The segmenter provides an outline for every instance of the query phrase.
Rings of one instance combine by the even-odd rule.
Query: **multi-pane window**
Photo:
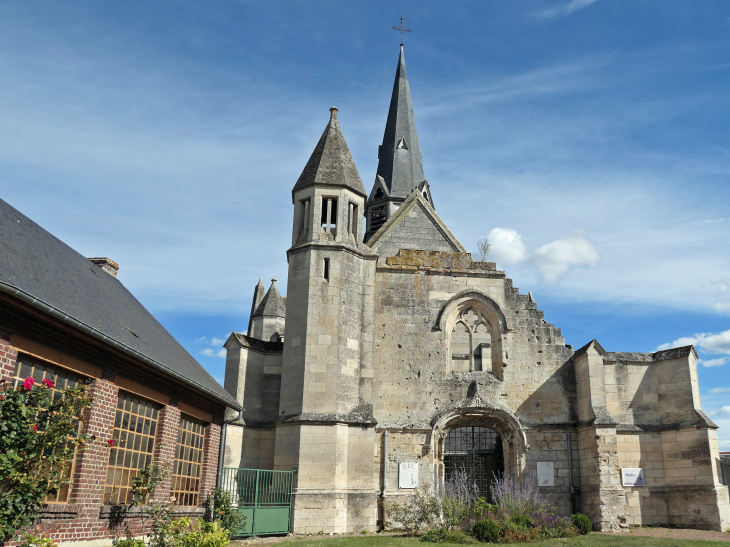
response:
[[[137,474],[138,470],[152,462],[160,405],[134,396],[120,390],[112,438],[114,443],[110,451],[103,501],[104,504],[130,504],[134,499],[131,491],[132,481]]]
[[[49,389],[53,392],[54,400],[62,398],[61,390],[72,387],[78,387],[81,382],[79,377],[62,369],[53,366],[30,358],[24,355],[19,354],[12,383],[15,388],[27,378],[32,377],[39,385],[45,378],[53,383],[53,387]],[[66,503],[69,497],[70,489],[70,482],[61,487],[55,495],[49,495],[44,499],[44,503]],[[75,450],[74,455],[64,468],[62,475],[64,479],[69,480],[73,475],[77,453]],[[79,423],[76,419],[74,437],[78,435]]]
[[[181,414],[174,464],[172,494],[180,506],[197,506],[199,501],[200,480],[202,472],[205,424],[199,420]]]

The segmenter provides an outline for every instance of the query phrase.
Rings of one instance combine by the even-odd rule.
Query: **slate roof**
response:
[[[8,204],[0,199],[0,291],[6,292],[92,336],[202,391],[233,408],[240,408],[233,397],[201,366],[119,281]]]
[[[267,316],[275,316],[284,318],[286,315],[286,310],[285,297],[281,296],[276,285],[276,279],[272,279],[272,284],[255,311],[252,317]]]
[[[425,180],[422,162],[405,63],[403,46],[401,44],[397,70],[382,144],[379,150],[379,161],[376,175],[382,177],[391,197],[407,198],[412,190]]]
[[[292,191],[292,196],[298,191],[316,184],[322,184],[346,187],[367,199],[364,187],[337,120],[337,108],[332,106],[330,119],[319,141]]]
[[[283,348],[284,342],[274,342],[259,340],[250,336],[240,333],[233,332],[229,338],[229,342],[233,338],[235,338],[241,346],[245,347],[264,353],[279,353],[283,352]]]

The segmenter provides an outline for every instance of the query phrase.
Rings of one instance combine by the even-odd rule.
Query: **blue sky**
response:
[[[245,330],[253,287],[260,276],[286,287],[286,254],[291,228],[291,189],[328,120],[330,106],[338,105],[340,122],[366,188],[372,184],[397,60],[399,35],[391,29],[402,13],[413,32],[405,36],[407,65],[424,165],[438,213],[461,241],[476,254],[476,240],[488,235],[494,244],[491,256],[523,292],[530,290],[548,320],[562,329],[567,343],[579,347],[595,337],[609,351],[652,351],[675,344],[696,343],[702,361],[699,371],[703,407],[719,425],[723,448],[730,450],[730,146],[730,3],[717,0],[500,0],[452,3],[420,1],[322,2],[189,1],[53,2],[27,0],[0,3],[0,196],[86,256],[108,256],[121,264],[120,279],[217,378],[222,379],[221,342],[234,330]]]

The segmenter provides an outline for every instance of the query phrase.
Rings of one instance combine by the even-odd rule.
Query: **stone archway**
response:
[[[447,444],[450,432],[463,428],[481,428],[486,433],[485,429],[493,431],[498,435],[501,446],[503,471],[505,475],[515,478],[522,475],[526,466],[525,457],[526,453],[529,449],[524,431],[518,419],[509,410],[485,406],[466,406],[444,413],[433,422],[432,438],[437,474],[437,480],[441,486],[447,477],[447,455],[451,451]],[[476,393],[470,403],[485,404]],[[490,451],[494,456],[494,446],[490,449],[486,447],[482,448],[485,452]]]
[[[493,504],[492,491],[492,485],[495,479],[504,474],[504,454],[502,438],[498,432],[488,427],[471,425],[459,427],[450,430],[444,439],[443,462],[445,484],[453,480],[457,481],[458,477],[462,476],[477,488],[481,496]]]

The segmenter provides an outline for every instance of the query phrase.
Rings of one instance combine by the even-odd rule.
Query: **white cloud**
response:
[[[725,365],[729,358],[724,358],[711,359],[709,360],[699,359],[698,362],[699,363],[706,367],[712,367]]]
[[[730,447],[730,440],[721,440],[717,442],[719,443],[718,444],[723,447]]]
[[[730,313],[730,302],[718,302],[713,305],[713,308],[717,311],[723,313]]]
[[[712,415],[730,415],[730,406],[723,406],[720,410],[712,412],[709,413]]]
[[[509,265],[519,263],[527,259],[528,255],[527,249],[522,241],[521,236],[517,231],[507,228],[494,228],[489,232],[488,237],[491,247],[489,257],[499,264],[505,264]]]
[[[657,350],[661,350],[689,345],[694,345],[709,354],[719,354],[730,355],[730,329],[716,334],[710,333],[700,333],[696,334],[692,337],[682,337],[670,343],[658,346]],[[721,363],[717,363],[713,365],[705,364],[705,366],[716,366],[725,362]],[[721,361],[720,359],[705,362]]]
[[[215,337],[211,339],[211,345],[218,346],[222,345],[222,344],[226,341]]]
[[[541,247],[534,252],[533,262],[540,271],[545,281],[549,283],[555,282],[572,267],[583,266],[594,266],[599,261],[600,257],[594,245],[585,237],[577,235],[554,241]]]
[[[205,348],[201,353],[206,356],[211,357],[225,358],[227,353],[226,349],[215,350],[210,348]]]
[[[728,292],[728,285],[725,283],[719,283],[717,287],[717,292],[722,294]]]
[[[730,393],[730,388],[713,388],[709,390],[709,393],[715,394],[720,393]]]
[[[593,4],[598,0],[571,0],[570,2],[561,4],[541,11],[538,15],[540,18],[551,19],[557,18],[569,15]]]

